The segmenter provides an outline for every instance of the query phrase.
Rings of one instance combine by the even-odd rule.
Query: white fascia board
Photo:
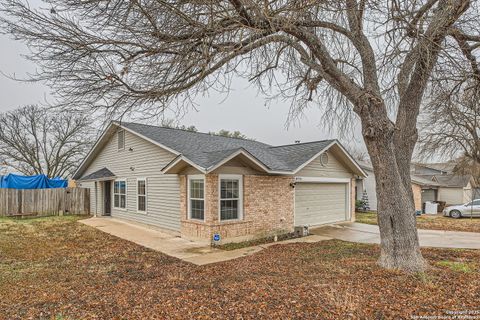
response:
[[[173,161],[164,168],[161,170],[164,174],[165,173],[177,164],[182,161],[190,165],[198,170],[203,173],[207,173],[205,168],[199,166],[192,161],[182,155],[177,158],[177,159]]]
[[[253,157],[248,153],[242,150],[238,150],[211,167],[207,168],[207,173],[211,172],[218,168],[227,162],[231,160],[241,154],[245,156],[251,161],[257,165],[265,171],[265,172],[270,173],[270,170],[262,163]]]

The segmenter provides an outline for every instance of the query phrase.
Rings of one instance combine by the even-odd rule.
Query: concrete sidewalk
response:
[[[372,243],[376,244],[380,243],[380,237],[378,225],[373,225],[358,223],[343,223],[336,225],[329,225],[309,230],[313,234],[351,242],[368,243]],[[449,248],[472,249],[480,249],[480,233],[431,230],[418,229],[420,246],[425,247]]]
[[[110,217],[94,217],[88,219],[80,220],[81,223],[98,229],[102,231],[115,236],[135,243],[180,259],[183,259],[215,251],[208,243],[191,241],[182,238],[176,233],[151,227],[144,225]]]
[[[202,265],[224,261],[251,255],[260,251],[272,245],[299,242],[315,242],[332,239],[329,237],[316,235],[279,242],[272,243],[227,251],[212,248],[208,242],[192,241],[180,237],[179,233],[171,232],[141,224],[110,217],[95,217],[79,221],[82,223],[115,236],[180,259],[198,265]]]

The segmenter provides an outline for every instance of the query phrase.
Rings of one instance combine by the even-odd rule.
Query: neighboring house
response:
[[[362,169],[367,173],[367,177],[363,178],[356,179],[355,196],[356,200],[362,200],[364,192],[366,192],[368,198],[369,208],[374,211],[378,210],[377,209],[377,201],[376,190],[375,177],[372,166],[366,163],[359,161],[357,161]]]
[[[431,163],[427,164],[419,163],[412,163],[411,168],[411,172],[415,174],[420,176],[425,175],[429,176],[434,175],[443,175],[447,174],[452,173],[455,166],[455,162],[447,162],[445,163]]]
[[[480,192],[476,191],[473,177],[456,175],[451,172],[455,166],[450,162],[445,163],[425,164],[412,163],[411,178],[416,210],[423,210],[423,204],[427,201],[442,201],[449,205],[465,203],[480,196]],[[360,166],[367,172],[368,177],[362,181],[357,180],[357,200],[361,200],[363,191],[366,190],[368,197],[371,210],[377,210],[377,201],[375,187],[375,178],[372,167],[368,164],[360,162]]]
[[[469,175],[458,175],[453,173],[453,169],[456,165],[452,162],[448,162],[446,163],[422,164],[416,164],[412,166],[412,172],[417,175],[437,183],[437,188],[435,188],[435,192],[431,191],[425,199],[427,201],[442,201],[448,204],[462,204],[470,201],[476,197],[475,192],[475,184],[473,176]]]
[[[292,231],[296,225],[314,225],[354,220],[354,191],[356,177],[366,177],[365,173],[336,140],[330,140],[281,146],[271,146],[260,142],[140,124],[112,122],[79,167],[74,175],[82,187],[91,188],[91,212],[96,215],[108,215],[154,225],[179,232],[182,237],[209,239],[215,234],[220,234],[223,239],[236,240]]]
[[[447,175],[435,176],[435,179],[439,184],[437,201],[445,201],[447,204],[462,204],[466,203],[470,201],[475,197],[474,192],[474,180],[472,176],[458,176],[451,174]]]
[[[369,206],[371,210],[376,211],[377,209],[376,183],[373,168],[371,165],[363,162],[359,162],[360,167],[369,175],[363,179],[357,179],[356,184],[356,199],[361,200],[364,192],[366,191],[368,198]],[[423,191],[426,190],[436,185],[436,183],[430,180],[415,176],[412,175],[411,177],[413,196],[414,194],[415,210],[420,211],[422,210],[423,196]]]

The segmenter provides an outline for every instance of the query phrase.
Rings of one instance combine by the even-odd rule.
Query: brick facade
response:
[[[422,194],[422,189],[420,185],[414,184],[412,182],[412,188],[414,200],[415,208],[416,211],[421,211],[422,209],[422,198],[421,200]]]
[[[243,175],[243,220],[220,222],[219,217],[219,176],[215,174],[206,174],[205,179],[205,222],[188,220],[187,203],[187,179],[185,175],[180,176],[181,215],[181,232],[183,237],[197,239],[211,239],[215,233],[219,233],[223,239],[232,240],[242,240],[293,231],[294,190],[290,185],[293,178],[283,176],[249,175]]]

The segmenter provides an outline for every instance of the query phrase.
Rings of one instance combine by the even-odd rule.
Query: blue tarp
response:
[[[59,188],[66,188],[68,185],[68,181],[58,177],[50,179],[45,175],[24,176],[15,174],[8,174],[8,175],[0,177],[0,188],[21,189],[36,189]]]

